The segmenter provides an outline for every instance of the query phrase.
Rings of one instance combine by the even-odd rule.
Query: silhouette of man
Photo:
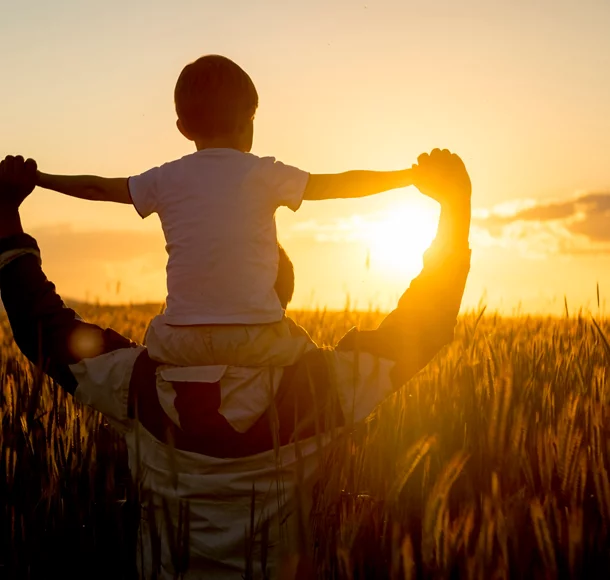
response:
[[[436,150],[420,156],[414,169],[415,185],[442,205],[437,235],[424,257],[424,267],[377,329],[368,331],[350,330],[333,349],[321,349],[294,322],[292,331],[303,339],[295,363],[270,376],[269,369],[205,368],[194,377],[161,367],[150,359],[145,348],[111,330],[83,321],[72,309],[67,308],[42,270],[39,246],[22,228],[18,207],[34,188],[35,162],[9,157],[0,166],[0,291],[16,343],[29,360],[39,363],[56,384],[81,402],[101,412],[126,439],[132,476],[137,478],[143,504],[137,562],[143,577],[174,578],[182,562],[171,552],[177,541],[168,537],[170,529],[189,538],[188,578],[240,579],[246,572],[245,544],[253,578],[277,576],[282,555],[294,555],[299,521],[307,521],[312,487],[317,480],[321,446],[331,445],[330,437],[363,420],[383,401],[422,369],[452,338],[470,264],[469,236],[471,183],[461,159],[447,150]],[[289,259],[282,253],[276,289],[285,307],[292,295],[294,276]],[[245,381],[268,381],[268,401],[250,403],[238,394]],[[187,520],[188,531],[178,529]]]

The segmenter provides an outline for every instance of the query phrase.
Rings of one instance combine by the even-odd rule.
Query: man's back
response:
[[[430,360],[442,345],[451,340],[469,263],[469,250],[446,245],[429,254],[424,269],[401,300],[401,304],[376,331],[348,333],[335,349],[311,349],[294,365],[285,369],[276,396],[270,399],[268,409],[244,434],[235,430],[222,412],[230,414],[230,405],[222,396],[221,383],[174,383],[173,409],[167,412],[156,384],[157,365],[143,348],[114,333],[80,322],[73,311],[65,308],[42,273],[34,255],[25,255],[0,271],[1,292],[19,347],[35,360],[41,319],[46,326],[44,346],[51,375],[80,401],[100,411],[127,440],[131,472],[142,493],[141,564],[158,569],[162,577],[170,578],[181,565],[175,548],[187,540],[178,530],[188,535],[188,563],[193,577],[241,578],[247,557],[260,569],[263,560],[271,570],[280,560],[280,553],[294,550],[299,515],[307,518],[311,487],[315,481],[320,452],[344,426],[362,420],[382,401]],[[83,358],[74,349],[66,350],[67,344],[98,345],[98,355]]]
[[[254,561],[253,573],[260,576],[264,567],[277,571],[281,549],[293,552],[298,535],[290,532],[309,517],[310,486],[316,480],[321,451],[347,427],[366,418],[375,407],[426,365],[444,345],[451,341],[470,263],[468,232],[470,220],[470,187],[443,205],[437,238],[424,257],[424,268],[377,330],[359,332],[353,328],[333,349],[309,348],[294,365],[284,368],[277,393],[270,395],[267,411],[244,432],[236,431],[227,418],[228,398],[223,396],[222,381],[173,384],[174,395],[169,406],[156,385],[158,364],[151,360],[147,350],[115,332],[82,321],[73,310],[67,308],[41,269],[39,249],[34,239],[24,234],[17,214],[5,212],[0,224],[0,290],[16,343],[26,356],[40,366],[64,390],[103,414],[127,440],[131,473],[141,493],[143,515],[139,565],[163,578],[173,578],[189,563],[188,577],[242,578]],[[18,199],[17,207],[33,186],[26,191],[4,187]],[[461,164],[449,157],[448,170],[456,171]]]

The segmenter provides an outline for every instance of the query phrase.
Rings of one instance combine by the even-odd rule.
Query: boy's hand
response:
[[[444,205],[469,202],[471,195],[471,182],[463,162],[459,156],[447,150],[434,149],[430,154],[424,153],[418,157],[418,164],[413,166],[411,171],[414,185],[424,194]]]
[[[7,156],[4,160],[0,162],[0,194],[2,197],[2,205],[13,209],[17,209],[28,195],[32,192],[36,184],[37,174],[37,163],[32,159],[24,160],[23,156]]]

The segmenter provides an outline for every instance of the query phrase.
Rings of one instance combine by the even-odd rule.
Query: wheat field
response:
[[[510,317],[469,312],[460,318],[454,342],[329,455],[316,493],[309,531],[311,561],[317,578],[610,578],[610,444],[608,420],[610,351],[610,323],[596,316],[583,313],[562,318]],[[97,414],[72,402],[70,397],[55,389],[18,353],[5,318],[0,321],[0,422],[0,578],[50,577],[133,578],[138,509],[127,468],[125,446]],[[333,345],[351,325],[372,328],[383,318],[379,312],[317,312],[292,312],[319,344]],[[83,317],[140,341],[156,307],[131,308],[88,306],[79,309]]]

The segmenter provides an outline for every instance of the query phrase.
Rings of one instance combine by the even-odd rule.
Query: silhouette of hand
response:
[[[469,202],[472,188],[470,179],[463,162],[459,156],[447,150],[434,149],[430,154],[424,153],[418,157],[418,164],[412,167],[413,184],[424,194],[444,205]]]
[[[37,163],[32,159],[24,160],[23,156],[7,156],[4,160],[0,162],[0,207],[16,209],[33,190],[36,184],[37,172]]]

